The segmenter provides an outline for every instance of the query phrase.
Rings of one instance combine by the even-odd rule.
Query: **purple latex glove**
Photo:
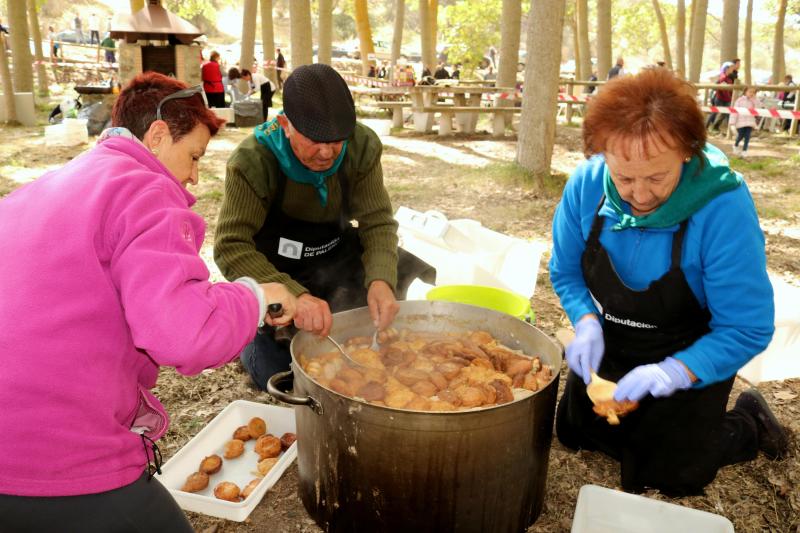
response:
[[[676,391],[690,388],[693,384],[685,366],[675,358],[669,357],[657,364],[640,365],[629,372],[618,382],[614,396],[614,400],[619,401],[626,400],[639,401],[649,393],[655,397],[664,397],[672,395]]]
[[[599,321],[595,319],[582,319],[575,325],[575,338],[565,349],[566,360],[570,369],[583,378],[585,384],[589,384],[591,371],[598,369],[604,353],[604,341],[602,327]]]

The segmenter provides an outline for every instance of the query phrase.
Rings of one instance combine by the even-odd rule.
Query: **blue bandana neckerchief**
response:
[[[290,179],[298,183],[312,185],[319,194],[320,202],[323,207],[327,205],[328,191],[327,178],[337,172],[346,153],[347,141],[344,142],[340,154],[329,169],[319,172],[313,171],[304,166],[295,156],[288,139],[285,135],[276,118],[275,118],[256,127],[254,131],[255,137],[258,142],[268,148],[275,156],[283,173]]]

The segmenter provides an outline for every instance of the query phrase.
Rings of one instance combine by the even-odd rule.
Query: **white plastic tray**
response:
[[[213,494],[214,486],[223,481],[229,481],[237,484],[241,490],[253,479],[259,477],[252,472],[257,471],[258,456],[254,451],[255,439],[246,441],[244,454],[235,459],[224,459],[224,444],[231,439],[234,431],[255,416],[261,417],[267,423],[267,432],[279,437],[288,432],[297,433],[293,409],[242,400],[236,400],[231,403],[168,461],[163,465],[160,480],[168,489],[182,509],[236,521],[244,521],[256,506],[294,460],[297,454],[297,443],[283,453],[277,463],[262,480],[248,498],[238,503],[217,499]],[[223,457],[223,465],[220,471],[210,476],[209,487],[196,493],[189,493],[180,490],[188,476],[197,470],[201,461],[212,453]]]
[[[733,525],[728,519],[718,515],[636,495],[622,492],[594,485],[585,485],[580,488],[571,533],[672,533],[677,532],[734,533]]]

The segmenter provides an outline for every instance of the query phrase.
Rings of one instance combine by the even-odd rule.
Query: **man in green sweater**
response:
[[[397,225],[383,180],[381,161],[382,146],[375,132],[356,121],[352,97],[344,80],[329,65],[317,64],[297,67],[284,83],[284,112],[258,128],[234,150],[227,163],[225,191],[215,236],[214,259],[227,279],[249,276],[260,282],[283,282],[298,299],[294,326],[324,336],[330,332],[333,312],[368,305],[374,324],[379,330],[390,326],[398,310],[396,296],[402,297],[414,277],[430,278],[432,267],[398,248]],[[287,346],[275,342],[275,331],[264,330],[243,351],[240,360],[262,390],[271,374],[288,368],[291,361]]]

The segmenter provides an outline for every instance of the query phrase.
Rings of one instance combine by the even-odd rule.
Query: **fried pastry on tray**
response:
[[[218,483],[214,489],[214,494],[216,498],[228,501],[236,502],[240,502],[240,488],[234,483],[225,481],[225,482]]]
[[[259,417],[253,417],[249,422],[247,426],[249,432],[252,438],[258,438],[266,433],[267,427],[265,421]]]
[[[217,473],[221,469],[222,463],[222,458],[215,454],[204,458],[201,462],[199,467],[199,471],[209,475]]]
[[[268,434],[269,435],[264,435],[258,438],[255,445],[254,451],[259,455],[261,459],[276,457],[281,453],[282,448],[280,439],[272,435]]]
[[[234,439],[225,443],[224,450],[224,459],[232,459],[240,456],[244,451],[244,443],[242,440]]]
[[[248,426],[241,426],[237,428],[233,434],[232,438],[236,440],[247,441],[253,438],[249,430]]]
[[[250,481],[241,492],[241,497],[245,499],[254,491],[261,479],[257,478]]]
[[[280,438],[281,446],[283,451],[287,450],[296,440],[296,434],[289,432],[283,434]]]
[[[204,489],[208,486],[209,482],[209,477],[206,473],[202,472],[195,472],[187,477],[186,481],[181,490],[187,492],[197,492]]]

